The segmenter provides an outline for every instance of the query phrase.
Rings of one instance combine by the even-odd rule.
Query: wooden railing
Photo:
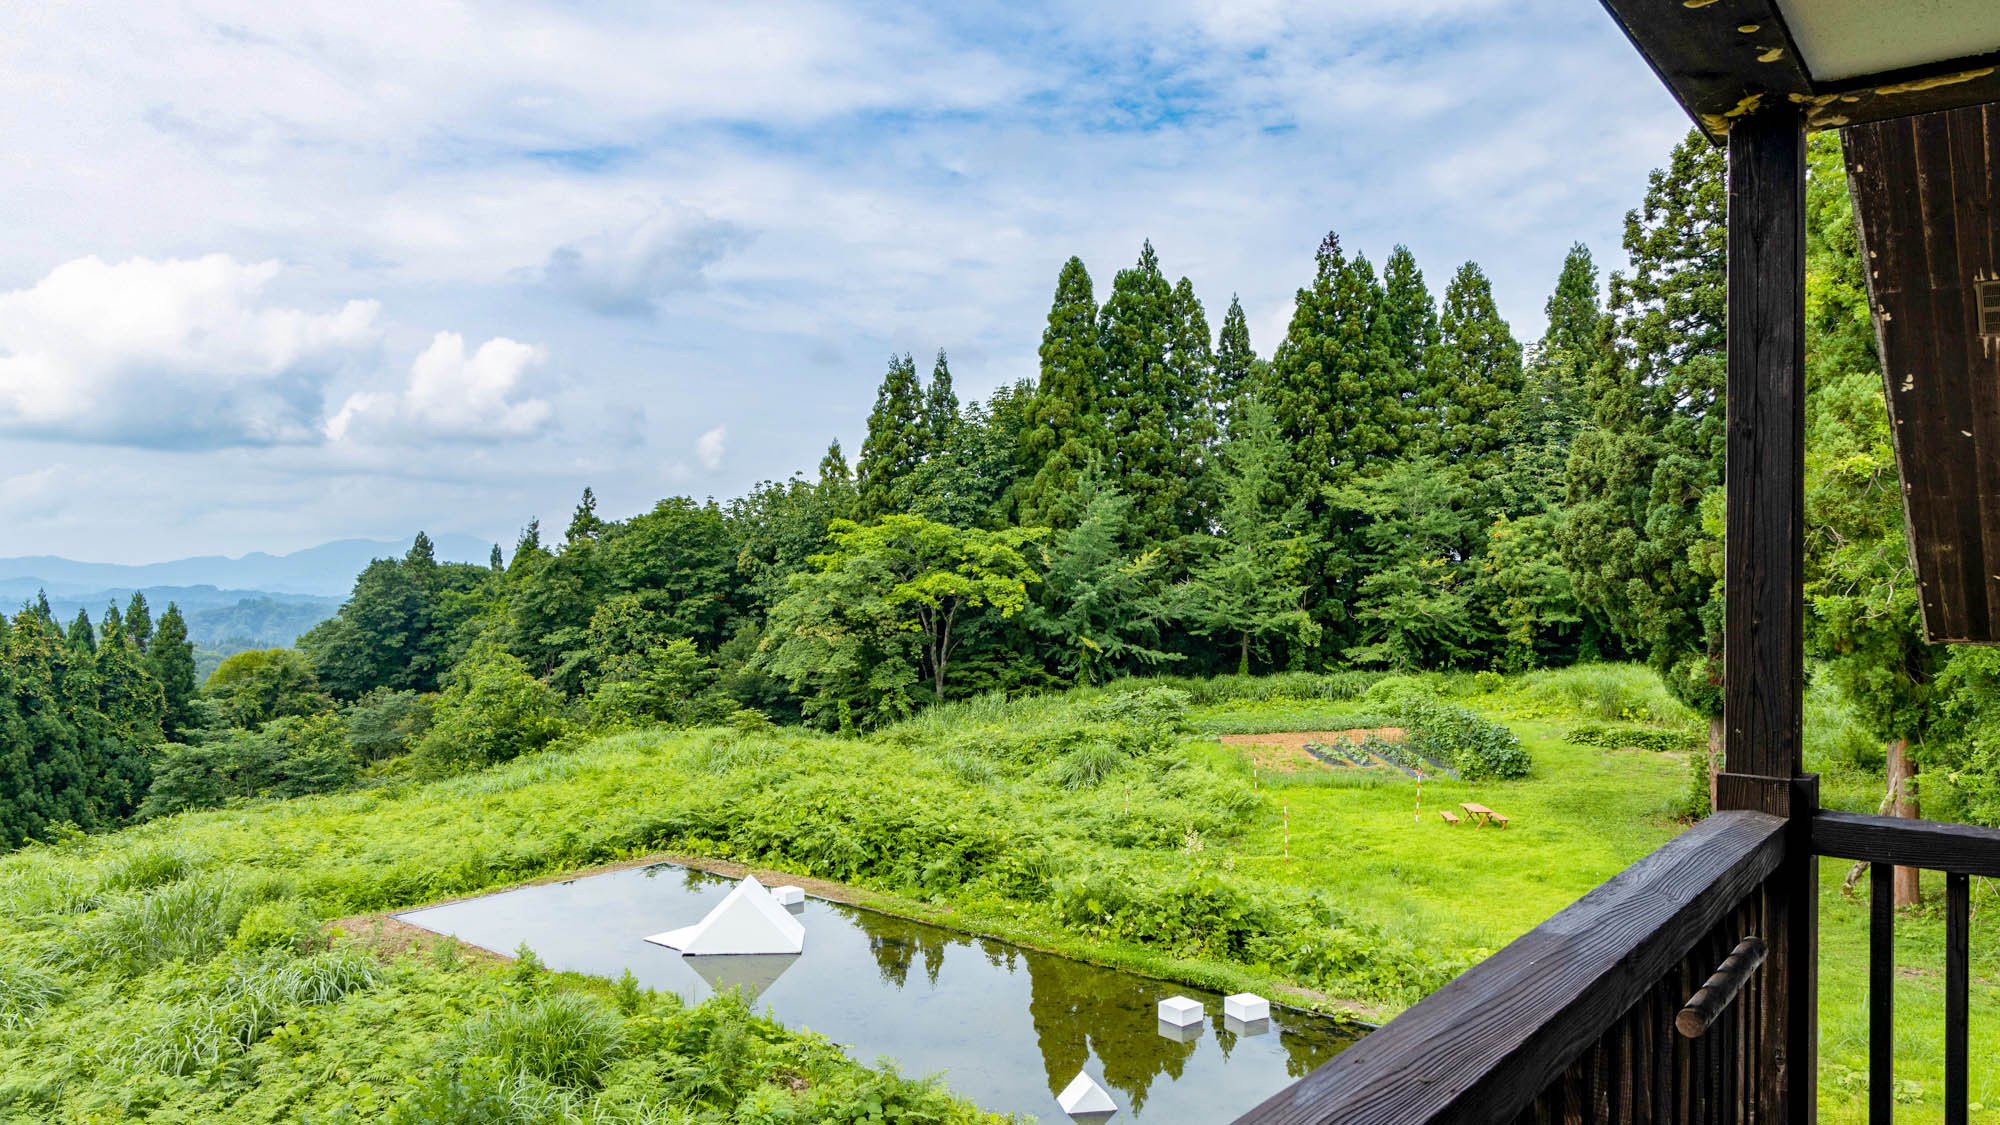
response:
[[[1816,887],[1816,881],[1787,883],[1807,853],[1874,863],[1871,977],[1871,1122],[1889,1122],[1893,895],[1888,885],[1896,865],[1943,871],[1947,876],[1946,1121],[1966,1121],[1969,876],[2000,877],[2000,832],[1959,825],[1824,812],[1791,820],[1763,812],[1731,811],[1717,814],[1659,849],[1238,1120],[1256,1125],[1483,1122],[1674,1123],[1811,1121],[1811,1082],[1785,1075],[1786,1018],[1811,1020],[1811,1010],[1771,1003],[1767,994],[1794,951],[1783,942],[1786,886]]]
[[[1961,1125],[1968,1120],[1968,1070],[1970,877],[2000,877],[2000,832],[1970,826],[1823,811],[1813,819],[1812,842],[1817,853],[1871,863],[1869,1001],[1869,1118],[1872,1125],[1890,1123],[1893,1113],[1894,868],[1899,866],[1941,871],[1946,875],[1946,908],[1944,1100],[1946,1125]]]
[[[1749,1006],[1739,1002],[1700,1039],[1686,1039],[1672,1030],[1681,1007],[1743,938],[1757,934],[1767,923],[1766,885],[1784,857],[1787,821],[1765,813],[1727,812],[1710,818],[1621,873],[1240,1119],[1265,1125],[1347,1122],[1405,1125],[1418,1122],[1719,1120],[1722,1106],[1742,1103],[1754,1089],[1762,1039],[1774,1030],[1740,1016]]]

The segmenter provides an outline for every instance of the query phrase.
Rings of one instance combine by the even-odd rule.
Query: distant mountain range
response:
[[[305,631],[334,614],[351,590],[355,577],[374,558],[401,557],[410,542],[346,539],[281,556],[253,553],[236,559],[210,556],[139,565],[88,563],[52,556],[32,556],[0,559],[0,613],[10,612],[45,592],[57,619],[67,625],[81,608],[99,621],[107,604],[116,604],[122,611],[135,591],[144,593],[155,617],[172,601],[187,619],[190,638],[197,646],[225,654],[252,648],[289,646]],[[492,544],[464,535],[434,536],[434,549],[439,561],[487,563]]]
[[[291,594],[345,598],[359,572],[374,558],[399,557],[407,551],[410,541],[343,539],[284,555],[255,552],[236,558],[205,556],[138,565],[81,562],[54,556],[0,557],[0,599],[18,603],[16,591],[25,588],[30,598],[39,589],[69,598],[109,591],[168,587],[215,587],[220,592]],[[447,534],[432,537],[438,561],[487,563],[492,544],[471,536]]]

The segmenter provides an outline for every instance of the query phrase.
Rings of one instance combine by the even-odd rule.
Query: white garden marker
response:
[[[799,905],[804,902],[805,894],[800,887],[793,885],[786,885],[773,888],[771,892],[773,898],[780,906],[788,906]]]
[[[1107,1115],[1116,1112],[1117,1106],[1105,1089],[1083,1071],[1079,1071],[1078,1075],[1057,1097],[1059,1105],[1065,1113],[1073,1117],[1088,1115]]]
[[[700,923],[648,937],[647,941],[679,950],[688,955],[798,954],[803,951],[804,927],[780,906],[754,876],[747,875]]]
[[[1224,1001],[1224,1016],[1245,1023],[1268,1019],[1270,1015],[1270,1005],[1268,1000],[1255,994],[1247,993],[1228,995]]]
[[[1159,1001],[1158,1006],[1158,1017],[1160,1021],[1177,1027],[1185,1027],[1200,1023],[1203,1018],[1203,1007],[1201,1003],[1184,996],[1175,996]]]

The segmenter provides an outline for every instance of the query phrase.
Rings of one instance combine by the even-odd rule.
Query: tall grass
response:
[[[174,960],[195,965],[210,960],[226,948],[247,908],[227,877],[185,879],[147,892],[114,896],[73,938],[71,958],[79,964],[105,966],[129,977]]]
[[[510,1073],[523,1074],[554,1085],[588,1089],[597,1087],[604,1069],[620,1056],[624,1047],[623,1025],[617,1015],[594,997],[583,993],[556,993],[493,1012],[467,1026],[463,1034],[465,1056],[498,1060]]]
[[[1666,726],[1684,726],[1698,723],[1701,718],[1671,695],[1656,673],[1643,665],[1600,663],[1529,672],[1520,678],[1514,693],[1537,709],[1572,717],[1585,717],[1608,722],[1642,723]]]
[[[19,1030],[30,1026],[38,1015],[62,997],[64,988],[61,978],[52,971],[11,958],[0,960],[0,1028]]]

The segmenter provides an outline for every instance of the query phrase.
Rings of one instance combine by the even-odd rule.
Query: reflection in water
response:
[[[797,916],[808,931],[804,954],[773,957],[689,957],[645,943],[642,936],[698,919],[734,885],[728,880],[670,864],[516,890],[403,915],[406,920],[503,953],[525,941],[552,968],[615,978],[629,968],[643,985],[694,998],[739,987],[788,1024],[822,1033],[865,1063],[892,1057],[906,1074],[941,1073],[952,1089],[990,1109],[1064,1120],[1054,1098],[1080,1071],[1096,1077],[1121,1106],[1121,1120],[1194,1121],[1231,1119],[1339,1051],[1351,1039],[1338,1025],[1319,1017],[1279,1009],[1260,1034],[1221,1016],[1221,996],[810,897]],[[1200,1000],[1211,1014],[1186,1042],[1160,1035],[1155,1005],[1176,992]]]

